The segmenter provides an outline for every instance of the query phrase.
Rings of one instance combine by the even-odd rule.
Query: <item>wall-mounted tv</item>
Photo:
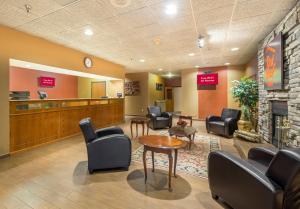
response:
[[[273,39],[264,49],[264,86],[266,90],[273,90],[282,89],[283,85],[283,48],[282,35],[281,33]]]
[[[218,83],[218,74],[216,73],[208,73],[206,74],[198,74],[197,77],[197,84],[200,85],[217,85]]]

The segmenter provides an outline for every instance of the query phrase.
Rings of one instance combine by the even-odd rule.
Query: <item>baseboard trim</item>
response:
[[[0,155],[0,159],[6,158],[10,156],[10,153],[6,153],[8,154]]]

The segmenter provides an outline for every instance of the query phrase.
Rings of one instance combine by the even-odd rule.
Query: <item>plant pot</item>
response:
[[[250,121],[240,120],[238,122],[238,129],[242,131],[251,131],[252,127],[252,125]]]

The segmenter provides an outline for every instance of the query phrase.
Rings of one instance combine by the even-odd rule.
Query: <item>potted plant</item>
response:
[[[258,85],[257,81],[249,78],[243,78],[239,81],[235,80],[233,81],[234,85],[232,88],[233,99],[234,98],[237,103],[238,101],[240,108],[241,106],[242,115],[241,119],[238,123],[238,126],[240,130],[250,131],[252,129],[256,130],[257,118],[257,103],[259,98],[258,93]]]

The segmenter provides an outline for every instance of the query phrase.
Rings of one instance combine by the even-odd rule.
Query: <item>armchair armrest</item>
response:
[[[98,138],[101,137],[110,135],[115,134],[124,134],[123,130],[121,128],[113,126],[114,127],[102,128],[104,129],[99,129],[95,131]]]
[[[215,116],[211,115],[207,117],[206,120],[206,121],[210,122],[211,121],[221,121],[221,117],[219,116]]]
[[[227,153],[220,151],[210,153],[208,161],[208,169],[209,185],[213,196],[222,198],[229,205],[234,208],[252,209],[256,208],[269,209],[281,209],[283,200],[283,192],[282,188],[273,182],[256,168],[246,161]]]
[[[171,118],[172,117],[172,113],[168,112],[162,112],[161,115],[163,117]]]
[[[146,115],[148,116],[146,117],[151,118],[156,118],[156,115],[154,113],[150,113]]]
[[[257,162],[261,163],[267,166],[269,165],[275,155],[277,154],[278,150],[270,148],[260,147],[257,147],[250,149],[248,153],[248,159],[253,160]]]

